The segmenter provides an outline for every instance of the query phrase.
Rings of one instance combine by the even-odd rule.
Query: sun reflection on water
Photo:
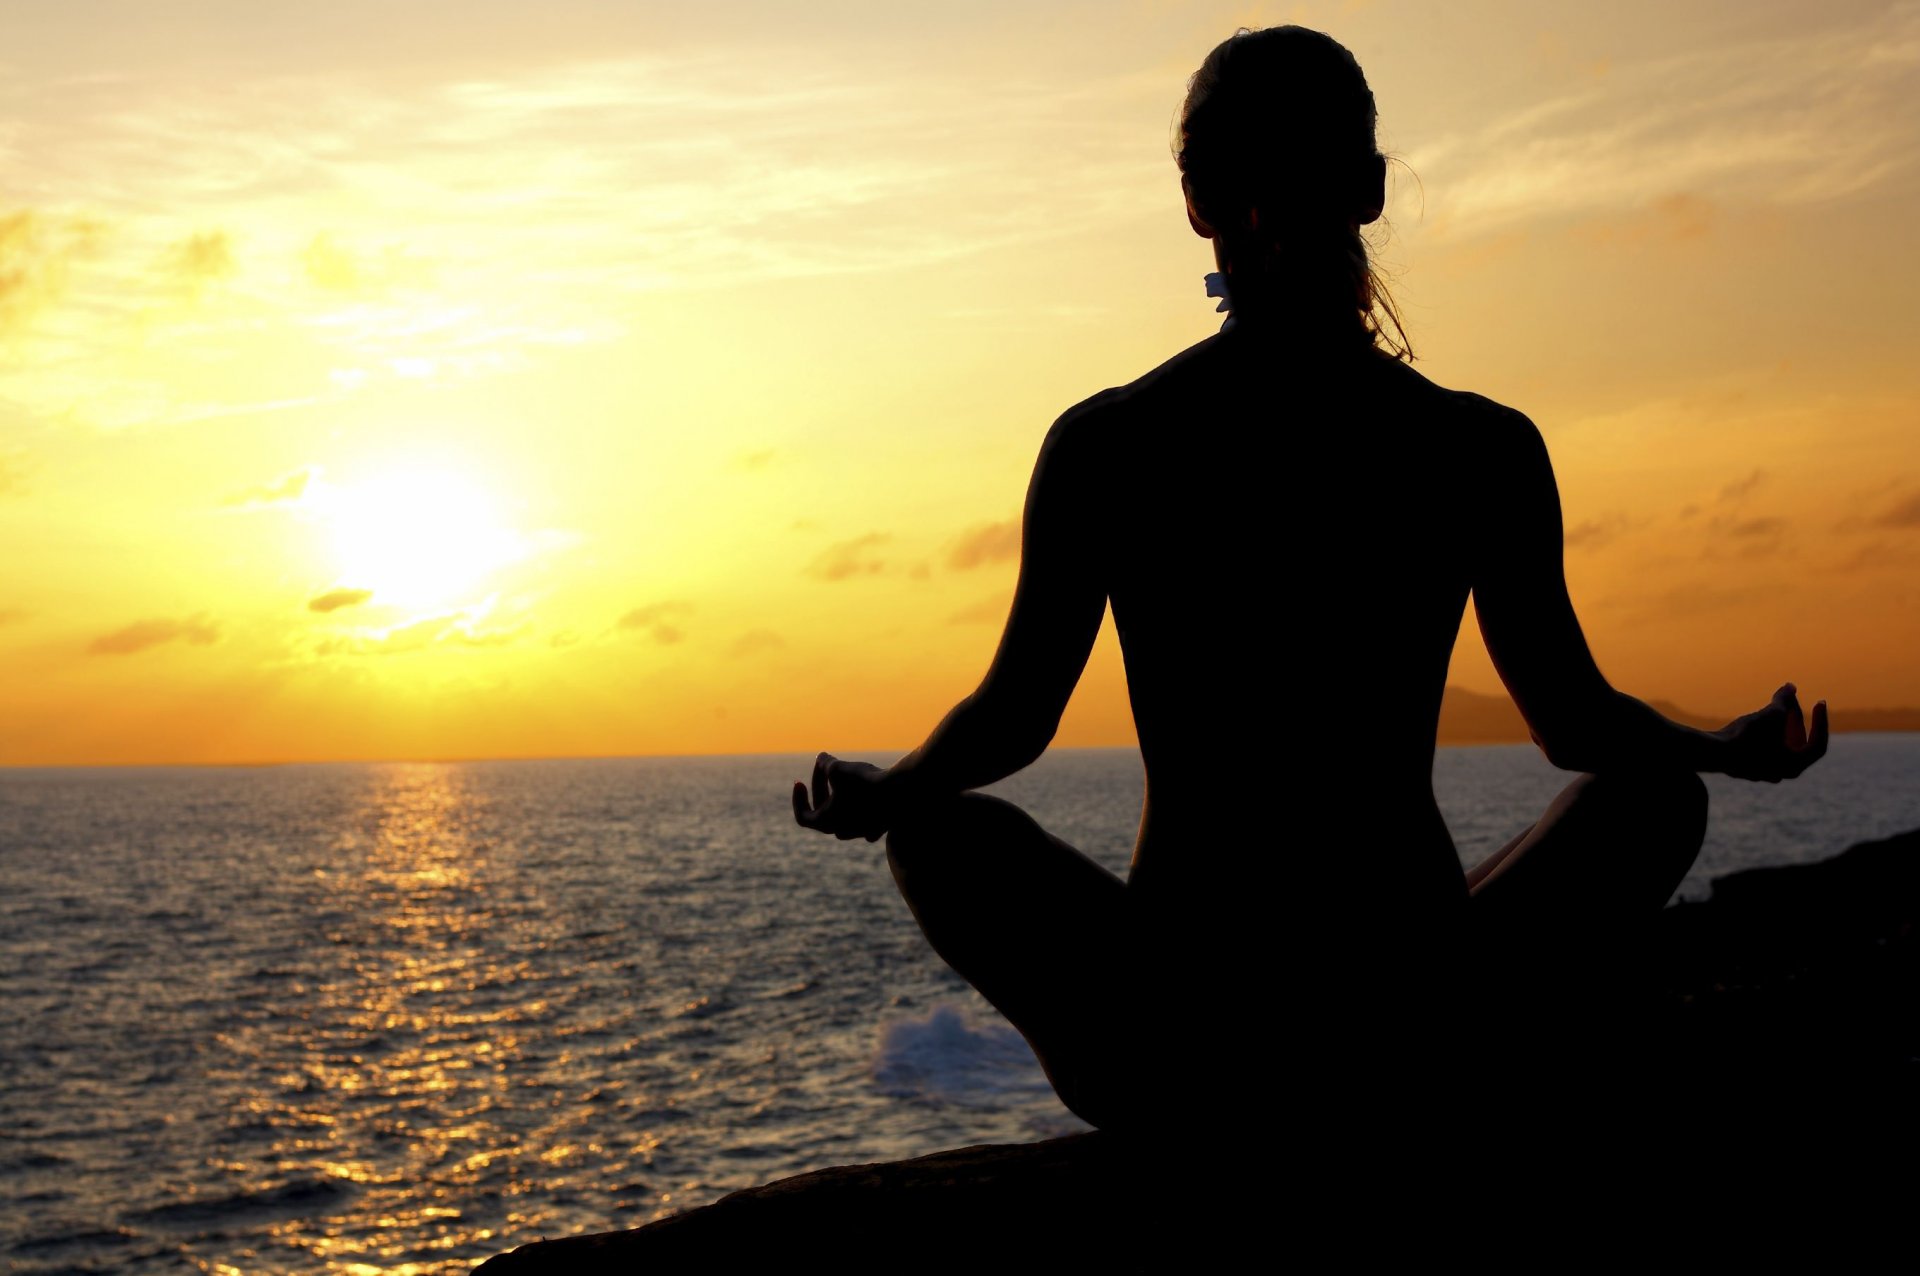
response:
[[[0,860],[0,960],[16,1022],[0,1039],[0,1118],[20,1140],[0,1147],[0,1264],[23,1271],[456,1272],[530,1239],[628,1227],[803,1169],[1052,1132],[1061,1112],[1033,1066],[982,1072],[975,1056],[1001,1039],[940,1028],[926,1009],[957,994],[870,858],[826,852],[777,816],[786,760],[684,760],[291,767],[269,771],[91,775],[15,786],[26,801],[0,804],[0,836],[45,852]],[[882,1014],[921,1024],[897,1041],[875,1025]]]
[[[292,1184],[322,1207],[282,1219],[266,1229],[272,1247],[303,1252],[327,1271],[431,1272],[467,1270],[473,1259],[454,1255],[503,1234],[563,1230],[572,1220],[534,1187],[552,1187],[551,1175],[536,1178],[525,1168],[576,1164],[581,1144],[560,1132],[570,1121],[558,1111],[535,1123],[508,1100],[514,1086],[534,1083],[540,1069],[516,1070],[521,1036],[513,1027],[546,1019],[551,1003],[517,944],[500,942],[538,899],[512,855],[499,855],[487,823],[487,801],[456,767],[407,764],[380,769],[334,841],[333,868],[313,875],[330,962],[290,990],[299,997],[280,1029],[294,1040],[254,1040],[260,1058],[279,1057],[295,1045],[302,1065],[252,1097],[245,1117],[276,1132],[255,1158],[232,1166],[243,1190],[257,1193]]]

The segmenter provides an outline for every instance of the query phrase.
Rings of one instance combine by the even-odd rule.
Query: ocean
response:
[[[9,1272],[446,1273],[538,1237],[633,1226],[755,1183],[825,1165],[902,1157],[975,1142],[1030,1140],[1083,1128],[1053,1097],[1023,1041],[928,951],[893,891],[879,846],[826,839],[793,826],[786,794],[809,760],[774,756],[174,769],[0,770],[0,1256]],[[1740,867],[1807,860],[1920,825],[1920,735],[1837,736],[1827,759],[1798,782],[1773,787],[1709,778],[1714,804],[1707,846],[1683,896]],[[1061,750],[997,788],[1056,833],[1124,872],[1140,805],[1140,762],[1134,750]],[[1527,746],[1441,749],[1435,787],[1464,859],[1477,859],[1532,821],[1565,780]]]

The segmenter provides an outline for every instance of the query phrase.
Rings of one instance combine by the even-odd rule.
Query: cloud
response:
[[[1644,622],[1687,618],[1714,613],[1741,606],[1763,596],[1779,592],[1777,587],[1767,590],[1756,586],[1727,586],[1701,581],[1696,583],[1678,585],[1651,596],[1612,597],[1606,601],[1611,604],[1625,604],[1631,608],[1633,620]]]
[[[70,266],[98,246],[102,233],[99,222],[81,218],[54,218],[27,208],[0,215],[0,337],[20,330],[66,291]]]
[[[861,575],[877,574],[885,569],[885,560],[874,555],[871,551],[890,542],[892,537],[887,533],[873,532],[826,547],[805,569],[808,574],[822,581],[835,582]]]
[[[1849,558],[1838,565],[1835,570],[1848,573],[1861,571],[1896,570],[1906,573],[1920,566],[1920,549],[1907,544],[1876,540],[1862,546]]]
[[[1612,511],[1596,519],[1585,520],[1564,530],[1564,544],[1567,549],[1598,549],[1610,543],[1632,527],[1632,523],[1622,512]]]
[[[1738,538],[1770,537],[1779,534],[1788,526],[1788,520],[1777,515],[1738,520],[1729,520],[1720,528],[1727,536]]]
[[[167,270],[183,283],[194,286],[230,277],[235,273],[236,265],[230,236],[223,231],[209,231],[192,235],[174,244],[167,253],[165,263]]]
[[[480,648],[503,647],[526,637],[532,630],[530,623],[508,628],[482,628],[478,622],[482,618],[472,613],[461,611],[421,619],[387,629],[330,637],[317,644],[314,650],[321,655],[394,655],[407,654],[435,647],[454,646]]]
[[[1873,526],[1897,529],[1920,528],[1920,492],[1916,492],[1903,499],[1888,511],[1872,521]]]
[[[300,499],[317,473],[317,469],[309,468],[291,473],[265,483],[245,489],[226,498],[224,504],[231,506],[255,506],[294,502]]]
[[[1783,535],[1791,525],[1786,517],[1765,515],[1746,517],[1724,513],[1715,515],[1707,522],[1706,531],[1715,539],[1705,546],[1701,556],[1709,560],[1719,560],[1726,555],[1721,546],[1726,543],[1736,557],[1751,560],[1792,553],[1794,548]]]
[[[113,655],[128,655],[177,641],[195,645],[209,645],[219,640],[219,631],[216,625],[203,615],[184,619],[154,619],[139,621],[93,639],[86,648],[90,654]]]
[[[337,588],[325,592],[309,600],[307,606],[309,610],[318,613],[329,613],[342,609],[357,606],[366,602],[373,596],[373,591],[365,589]]]
[[[533,630],[530,622],[509,628],[478,628],[469,623],[457,625],[445,635],[445,640],[464,646],[479,648],[497,648],[507,646],[527,636]]]
[[[1789,38],[1715,42],[1701,49],[1610,66],[1609,74],[1470,130],[1413,149],[1408,162],[1421,173],[1437,222],[1485,233],[1517,221],[1548,216],[1630,215],[1629,226],[1643,222],[1683,236],[1704,234],[1711,226],[1711,207],[1687,192],[1710,190],[1727,204],[1807,204],[1853,196],[1881,185],[1910,164],[1920,137],[1911,108],[1914,67],[1920,64],[1920,7],[1897,4],[1851,24],[1804,30]]]
[[[88,239],[79,222],[0,208],[0,328],[15,329],[57,295],[65,328],[34,325],[35,349],[0,365],[0,395],[36,416],[110,428],[157,425],[341,399],[367,383],[433,369],[438,380],[496,375],[547,357],[552,348],[619,341],[637,320],[636,299],[796,279],[861,276],[882,293],[892,273],[1065,236],[1088,242],[1135,220],[1144,197],[1164,197],[1165,154],[1144,141],[1130,108],[1162,118],[1168,80],[1136,70],[1072,85],[1007,69],[915,65],[820,47],[810,33],[796,42],[631,51],[604,46],[465,75],[451,62],[390,77],[282,51],[306,68],[290,74],[279,57],[227,76],[181,76],[161,58],[108,75],[66,76],[56,66],[14,67],[0,97],[37,108],[0,114],[0,163],[63,207],[116,210],[103,250],[69,272]],[[180,305],[181,280],[231,280],[191,308]],[[181,210],[200,210],[223,228],[182,237]],[[745,470],[781,464],[783,452],[745,458]]]
[[[778,633],[766,628],[757,628],[740,635],[728,648],[730,655],[737,658],[743,658],[763,652],[782,648],[786,646],[785,639]]]
[[[1575,231],[1583,238],[1601,244],[1620,242],[1631,244],[1653,241],[1684,243],[1705,238],[1711,233],[1718,219],[1718,205],[1700,196],[1683,192],[1654,199],[1649,205],[1633,212],[1587,224]]]
[[[1010,611],[1011,599],[1010,591],[991,595],[953,613],[948,618],[948,623],[956,625],[983,624],[997,624],[1006,619]]]
[[[987,564],[1018,558],[1021,547],[1021,523],[1017,518],[1004,521],[979,525],[962,534],[950,548],[946,563],[951,570],[965,571]]]
[[[1747,476],[1730,483],[1720,489],[1717,499],[1722,502],[1736,501],[1748,495],[1767,479],[1767,471],[1758,467]]]
[[[636,608],[622,615],[617,622],[618,628],[644,632],[660,645],[671,645],[681,641],[685,633],[674,620],[693,611],[691,603],[678,600],[669,600]]]

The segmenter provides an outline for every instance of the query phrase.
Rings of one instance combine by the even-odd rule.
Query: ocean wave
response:
[[[192,1199],[160,1205],[130,1214],[130,1220],[163,1226],[198,1226],[284,1215],[310,1217],[326,1214],[352,1197],[356,1189],[344,1180],[322,1175],[289,1180],[280,1184],[225,1196]]]
[[[890,1096],[960,1106],[990,1104],[1012,1094],[1031,1094],[1049,1087],[1029,1044],[1005,1022],[974,1023],[954,1004],[937,1003],[925,1017],[896,1020],[884,1027],[870,1070],[875,1087]]]

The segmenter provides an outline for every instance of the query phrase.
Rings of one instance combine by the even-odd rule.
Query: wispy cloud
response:
[[[1718,528],[1727,536],[1740,539],[1775,536],[1784,531],[1788,524],[1788,519],[1776,516],[1764,516],[1752,518],[1728,520]]]
[[[1718,500],[1722,502],[1738,501],[1751,493],[1767,480],[1767,471],[1762,468],[1757,468],[1748,475],[1723,486],[1718,493]]]
[[[1429,216],[1436,228],[1482,233],[1537,216],[1614,214],[1709,190],[1717,198],[1752,203],[1804,204],[1851,196],[1883,183],[1920,154],[1920,117],[1912,109],[1920,74],[1920,7],[1900,3],[1850,25],[1792,38],[1722,44],[1673,56],[1612,65],[1608,73],[1562,96],[1533,104],[1471,132],[1436,139],[1408,155],[1430,196]],[[1701,205],[1675,208],[1701,232]]]
[[[210,282],[232,276],[237,271],[231,238],[222,230],[193,233],[170,247],[165,257],[165,266],[177,279],[190,287],[198,287]]]
[[[1871,521],[1874,526],[1899,529],[1920,528],[1920,492],[1916,492],[1899,501],[1891,508]]]
[[[386,375],[482,376],[513,367],[549,347],[615,338],[640,294],[907,268],[1052,236],[1096,233],[1165,191],[1166,158],[1093,103],[1165,97],[1158,78],[1063,86],[1045,77],[950,75],[795,48],[728,48],[535,65],[501,77],[373,80],[336,73],[171,79],[164,71],[27,85],[28,102],[1,140],[22,212],[0,213],[0,326],[35,332],[33,357],[0,376],[0,394],[45,413],[109,425],[155,423],[347,395]],[[307,349],[270,391],[225,381],[218,403],[185,385],[197,358],[267,342]],[[183,278],[221,283],[185,320],[169,313]],[[112,357],[135,334],[170,356],[122,367]],[[180,225],[180,209],[219,219],[219,230]],[[34,209],[99,209],[106,220],[82,221]]]
[[[1605,600],[1608,605],[1626,607],[1633,623],[1655,623],[1716,613],[1741,607],[1777,589],[1771,590],[1755,585],[1727,585],[1708,580],[1699,580],[1676,585],[1649,595],[1614,596]]]
[[[96,250],[101,240],[101,224],[92,218],[51,215],[29,208],[0,212],[0,338],[19,332],[27,323],[66,292],[72,266]]]
[[[182,619],[161,618],[138,621],[97,637],[88,644],[88,653],[102,655],[128,655],[176,642],[182,642],[193,645],[209,645],[219,640],[219,626],[203,615]]]
[[[740,635],[728,648],[729,654],[736,658],[743,658],[785,647],[786,641],[780,634],[770,629],[756,628]]]
[[[685,636],[679,619],[692,612],[692,605],[686,601],[669,600],[650,604],[630,610],[621,616],[617,622],[617,627],[625,630],[642,632],[661,645],[670,645],[680,642]]]
[[[1564,534],[1564,544],[1567,549],[1595,550],[1610,544],[1631,528],[1633,522],[1621,511],[1610,511],[1594,519],[1587,519],[1566,528]]]
[[[251,507],[294,502],[300,500],[317,474],[317,469],[309,468],[293,472],[232,494],[223,503],[230,506]]]
[[[816,579],[829,582],[836,582],[859,576],[877,574],[885,569],[886,560],[873,552],[893,539],[888,533],[873,532],[826,547],[804,570]]]
[[[329,613],[363,604],[373,598],[373,591],[365,589],[345,588],[337,588],[325,592],[309,600],[307,606],[309,610],[318,613]]]
[[[1011,602],[1011,594],[1003,592],[988,596],[951,614],[948,618],[948,623],[956,625],[987,624],[996,624],[1008,618]]]
[[[946,564],[951,570],[961,571],[1018,557],[1021,547],[1021,525],[1018,518],[976,526],[960,536],[950,548]]]
[[[1909,574],[1920,565],[1920,546],[1883,540],[1875,540],[1862,545],[1852,554],[1837,564],[1835,570],[1848,573],[1867,571],[1896,571]]]
[[[419,619],[386,629],[331,636],[316,644],[314,650],[318,655],[405,655],[430,649],[495,648],[508,646],[525,638],[533,631],[530,623],[513,626],[487,626],[483,615],[469,611],[459,611]]]

